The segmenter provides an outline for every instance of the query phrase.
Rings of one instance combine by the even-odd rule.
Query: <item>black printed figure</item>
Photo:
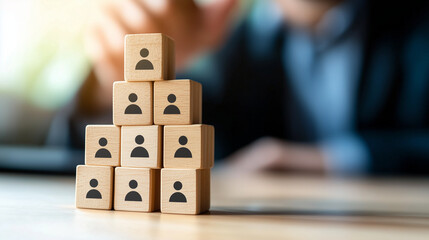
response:
[[[101,148],[96,152],[95,157],[96,158],[111,158],[111,153],[105,148]],[[103,147],[105,147],[106,146],[108,142],[106,138],[100,138],[99,141],[99,145]]]
[[[125,114],[142,114],[142,111],[138,105],[134,104],[130,104],[125,110]],[[136,94],[135,93],[131,93],[128,98],[130,102],[134,103],[135,102],[136,102],[138,98]]]
[[[192,158],[192,154],[190,150],[189,149],[185,147],[180,147],[182,148],[177,149],[174,156],[176,158]],[[186,145],[188,141],[187,137],[185,136],[181,136],[179,139],[179,143],[182,145]]]
[[[131,191],[128,193],[127,194],[125,198],[125,201],[142,201],[141,195],[137,192],[135,191]],[[129,186],[132,190],[133,189],[137,188],[138,184],[136,180],[132,180],[129,182]]]
[[[95,199],[102,199],[102,195],[101,194],[98,190],[94,189],[92,189],[86,194],[86,198]],[[95,179],[91,179],[89,184],[92,188],[96,188],[98,185],[98,181]]]
[[[131,153],[131,155],[129,156],[133,157],[148,158],[149,156],[148,152],[144,147],[138,146],[139,147],[135,147]],[[141,135],[137,135],[135,139],[136,144],[140,145],[144,143],[144,137]]]
[[[150,61],[146,59],[141,59],[137,64],[135,68],[135,70],[152,70],[154,69],[153,65]],[[140,54],[142,58],[146,58],[149,54],[149,50],[145,48],[143,48],[142,50],[141,48]]]
[[[171,104],[167,106],[164,110],[164,114],[180,114],[180,109],[176,106]],[[176,96],[173,94],[169,94],[171,95],[168,95],[167,99],[169,103],[174,103],[176,100]]]
[[[172,194],[169,200],[169,202],[182,202],[186,203],[187,201],[185,195],[179,192],[176,192]],[[176,181],[173,186],[175,190],[180,191],[182,188],[182,183],[180,181]]]

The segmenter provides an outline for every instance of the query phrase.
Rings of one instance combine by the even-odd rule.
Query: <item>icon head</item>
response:
[[[94,188],[98,186],[98,181],[95,179],[91,179],[90,182],[90,186]]]
[[[176,101],[176,96],[173,94],[169,94],[167,98],[168,102],[173,103]]]
[[[144,137],[141,135],[137,135],[135,139],[135,142],[140,145],[144,143]]]
[[[147,48],[143,48],[142,50],[141,48],[140,55],[144,58],[146,58],[149,54],[149,52]]]
[[[135,189],[138,185],[137,181],[135,180],[131,180],[130,179],[129,186],[131,189]]]
[[[138,98],[136,94],[135,93],[131,93],[131,95],[130,93],[128,98],[130,102],[136,102]]]
[[[182,145],[186,145],[188,141],[188,140],[186,136],[181,136],[179,139],[179,143]]]
[[[182,189],[182,183],[180,181],[176,181],[174,184],[174,189],[178,191]]]
[[[106,146],[108,142],[106,138],[103,137],[99,139],[99,145],[103,147]]]

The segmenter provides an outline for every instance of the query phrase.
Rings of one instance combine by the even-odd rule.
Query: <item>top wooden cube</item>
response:
[[[154,34],[136,34],[126,35],[125,40],[125,57],[124,55],[125,63],[125,81],[151,81],[175,79],[175,62],[174,41],[167,36],[160,33]]]

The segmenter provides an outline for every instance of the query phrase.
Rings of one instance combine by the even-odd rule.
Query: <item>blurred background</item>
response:
[[[223,171],[246,172],[273,171],[341,175],[429,175],[429,10],[427,1],[411,1],[390,4],[361,0],[292,0],[252,1],[225,0],[211,1],[156,1],[136,0],[116,1],[0,0],[0,169],[5,170],[35,171],[73,173],[76,165],[83,163],[84,129],[87,124],[111,124],[112,82],[123,80],[123,41],[125,34],[163,32],[176,40],[177,78],[190,78],[203,84],[203,123],[216,125],[216,158]]]

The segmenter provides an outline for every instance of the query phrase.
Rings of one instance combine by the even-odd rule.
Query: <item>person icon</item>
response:
[[[138,192],[134,191],[130,191],[125,197],[125,201],[142,201],[141,195]],[[138,184],[136,180],[130,180],[129,185],[130,188],[133,189],[137,188]]]
[[[186,203],[187,201],[185,195],[180,192],[174,192],[170,197],[169,202],[181,202]],[[176,181],[173,186],[175,190],[180,191],[182,188],[182,183],[180,181]]]
[[[164,114],[179,114],[181,113],[179,108],[177,106],[169,104],[164,110]],[[168,102],[170,103],[174,103],[176,100],[176,96],[173,94],[169,94],[167,98]]]
[[[95,189],[91,189],[91,190],[87,192],[86,197],[86,198],[95,199],[102,199],[102,197],[101,193],[97,190]],[[95,179],[91,179],[89,183],[92,188],[96,188],[98,185],[98,181]]]
[[[135,70],[152,70],[154,69],[153,65],[150,61],[146,59],[141,59],[137,64],[135,68]],[[142,58],[146,58],[149,54],[149,50],[146,48],[144,48],[140,50],[140,54]]]
[[[144,147],[138,146],[132,150],[130,157],[148,158],[149,157],[149,153],[148,152]],[[137,135],[135,138],[135,140],[136,144],[140,145],[144,143],[144,137],[141,135]]]
[[[142,112],[139,106],[135,104],[130,104],[125,110],[125,114],[142,114]],[[130,102],[134,103],[135,102],[137,101],[138,97],[135,93],[131,93],[128,98]]]
[[[180,147],[180,148],[176,150],[174,157],[177,158],[192,158],[192,154],[190,150],[188,148],[184,147]],[[182,146],[187,144],[188,140],[186,136],[181,136],[178,141]]]
[[[105,148],[100,148],[97,152],[96,151],[95,158],[111,158],[111,153]],[[108,142],[106,138],[103,137],[99,139],[99,145],[103,147],[105,147],[106,146]]]

